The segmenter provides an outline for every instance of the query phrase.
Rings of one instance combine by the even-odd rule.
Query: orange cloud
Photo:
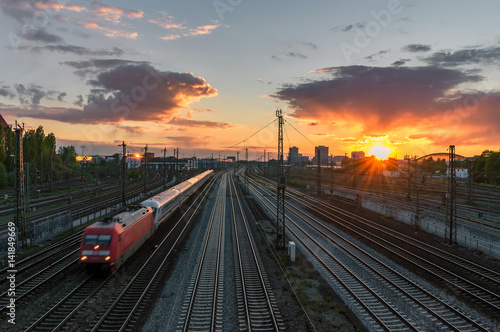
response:
[[[124,37],[130,39],[136,39],[138,35],[137,32],[130,32],[119,30],[112,29],[101,25],[94,21],[87,21],[83,23],[83,27],[90,29],[96,29],[106,31],[105,35],[108,37]]]
[[[157,25],[165,29],[185,29],[185,27],[181,24],[175,22],[171,19],[163,18],[153,18],[148,20],[149,22]]]
[[[34,7],[41,10],[49,10],[47,9],[58,11],[62,9],[79,12],[85,10],[86,8],[82,6],[71,4],[63,4],[56,1],[52,1],[50,2],[40,3],[38,2],[34,4]]]
[[[116,24],[120,19],[123,15],[129,18],[143,18],[143,12],[139,10],[132,10],[126,9],[119,7],[113,7],[98,3],[93,4],[95,8],[94,12],[97,17],[102,17],[106,20],[115,22]]]
[[[219,27],[221,25],[217,23],[217,24],[208,25],[200,26],[196,27],[196,28],[191,30],[189,34],[190,36],[201,35],[206,35],[212,33],[212,31]]]
[[[167,36],[161,37],[161,39],[166,40],[174,40],[178,39],[182,37],[181,35],[171,35]]]

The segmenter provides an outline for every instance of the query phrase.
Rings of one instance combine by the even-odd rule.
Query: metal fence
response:
[[[31,245],[36,245],[46,240],[53,238],[54,236],[70,230],[73,228],[72,223],[72,219],[71,210],[66,212],[57,214],[52,216],[37,220],[32,222],[30,227],[32,230],[29,237],[31,240]]]

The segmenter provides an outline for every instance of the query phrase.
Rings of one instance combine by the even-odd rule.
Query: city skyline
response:
[[[59,145],[87,146],[86,154],[112,154],[120,151],[118,144],[125,141],[133,153],[147,145],[158,155],[165,146],[170,156],[178,146],[185,156],[209,157],[210,153],[241,156],[248,147],[251,158],[277,149],[276,109],[283,109],[286,121],[285,149],[296,145],[304,155],[314,156],[315,146],[328,146],[333,156],[360,150],[383,158],[408,154],[421,156],[445,150],[455,144],[460,155],[479,155],[485,149],[498,149],[500,115],[496,110],[500,104],[500,39],[495,14],[500,8],[497,2],[414,2],[409,0],[363,1],[355,4],[337,1],[205,1],[158,4],[151,1],[24,1],[0,0],[0,23],[4,36],[1,45],[0,112],[10,125],[16,120],[30,129],[42,125],[47,133],[54,132]]]

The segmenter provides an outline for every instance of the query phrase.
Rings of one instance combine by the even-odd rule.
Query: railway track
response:
[[[77,248],[51,264],[21,282],[15,282],[15,301],[17,302],[22,299],[33,293],[61,273],[78,262],[78,253],[79,249]],[[10,301],[9,290],[5,290],[0,296],[0,312],[5,312]]]
[[[340,293],[347,299],[346,303],[356,303],[353,310],[362,316],[369,326],[390,330],[410,330],[444,329],[459,331],[489,330],[429,291],[420,286],[407,277],[369,253],[353,245],[350,240],[344,238],[329,228],[317,222],[316,218],[289,204],[289,211],[293,210],[293,216],[287,215],[287,229],[308,251],[321,265],[323,272]],[[267,194],[261,195],[256,188],[252,187],[253,194],[271,211],[275,211],[274,203],[268,198],[273,194],[267,189],[263,189]],[[253,186],[259,185],[254,181]],[[316,204],[315,210],[319,209]],[[430,328],[427,324],[432,324]]]
[[[230,185],[230,197],[234,197],[236,201],[231,200],[231,211],[233,222],[234,235],[236,246],[235,248],[237,260],[236,268],[237,272],[235,277],[238,288],[239,326],[241,331],[274,331],[283,330],[284,326],[277,305],[274,300],[269,282],[261,262],[252,237],[238,191],[232,179]]]
[[[69,236],[38,251],[32,255],[16,262],[15,266],[16,274],[16,282],[23,281],[22,276],[25,274],[33,274],[35,269],[42,269],[38,267],[47,264],[47,261],[55,257],[62,255],[69,251],[74,252],[79,246],[83,230],[81,230]],[[7,278],[10,268],[6,267],[0,270],[1,279],[0,280],[0,290],[3,292],[8,288],[7,283]]]
[[[201,258],[198,263],[197,272],[191,280],[191,286],[181,315],[178,324],[178,330],[187,331],[213,331],[222,329],[223,321],[222,317],[224,298],[223,286],[224,276],[224,249],[225,232],[226,188],[228,174],[224,173],[218,188],[216,203],[211,215],[208,234],[204,243]]]
[[[277,331],[284,330],[284,325],[263,266],[256,250],[254,241],[249,229],[248,222],[245,216],[244,204],[240,198],[241,194],[236,187],[232,175],[224,173],[218,188],[213,209],[208,220],[207,235],[201,247],[203,248],[193,273],[177,325],[175,330],[182,331],[210,331],[223,330],[228,327],[224,321],[224,313],[234,312],[235,308],[228,308],[226,303],[233,294],[224,294],[224,282],[228,282],[226,274],[232,274],[224,264],[225,259],[224,254],[233,253],[234,273],[234,286],[236,298],[238,324],[234,326],[243,331]],[[233,240],[226,244],[229,235]]]
[[[27,331],[55,330],[66,329],[72,330],[81,328],[82,321],[86,321],[85,313],[93,312],[94,321],[91,321],[90,330],[95,331],[104,330],[121,331],[132,328],[141,317],[145,306],[153,294],[168,266],[167,262],[178,243],[183,237],[193,218],[194,212],[185,223],[184,218],[188,212],[196,211],[200,208],[213,181],[203,191],[179,220],[169,233],[165,236],[145,262],[131,268],[129,275],[118,280],[117,272],[103,280],[92,277],[86,279],[61,299],[49,310],[28,327]],[[99,307],[104,308],[100,310],[95,308],[95,303],[99,302],[98,298],[106,300]],[[170,235],[179,228],[179,232],[175,237]]]
[[[313,197],[305,196],[297,190],[291,189],[286,193],[288,198],[315,212],[319,217],[335,224],[338,228],[347,230],[361,238],[367,243],[377,247],[382,253],[399,258],[400,263],[412,264],[415,269],[425,272],[429,280],[438,280],[445,285],[455,294],[461,294],[470,299],[482,309],[500,314],[500,272],[435,247],[359,216]],[[269,181],[261,178],[268,185],[272,185]]]
[[[65,213],[70,210],[73,216],[78,216],[92,213],[92,212],[104,209],[111,206],[120,204],[122,199],[120,189],[107,194],[88,198],[78,201],[76,201],[67,205],[54,208],[44,211],[39,212],[35,214],[31,214],[26,217],[27,232],[32,231],[33,223],[44,218],[50,217],[60,213]],[[126,198],[127,200],[141,194],[144,190],[143,184],[137,184],[132,187],[127,189]],[[158,172],[148,186],[148,191],[152,190],[164,184],[163,177],[162,178]],[[0,233],[7,231],[7,223],[2,223],[0,226]]]
[[[305,197],[299,192],[295,190],[288,190],[288,197],[311,210],[324,219],[335,223],[339,228],[347,230],[371,244],[377,247],[384,253],[398,258],[401,263],[411,264],[413,268],[426,273],[429,280],[439,280],[442,285],[446,285],[449,290],[455,294],[461,294],[471,300],[472,304],[476,304],[480,309],[493,312],[492,318],[500,314],[500,272],[494,270],[425,243],[416,239],[397,232],[391,229],[342,209],[340,209],[313,197]]]

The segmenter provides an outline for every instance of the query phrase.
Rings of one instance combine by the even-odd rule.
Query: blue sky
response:
[[[327,145],[335,156],[355,150],[368,150],[375,145],[383,145],[396,153],[419,155],[444,151],[450,143],[457,145],[457,154],[478,154],[485,148],[498,149],[499,95],[500,34],[498,20],[500,5],[497,1],[303,1],[195,0],[160,3],[156,1],[24,1],[0,0],[0,24],[4,37],[1,42],[0,113],[12,124],[16,119],[32,129],[42,124],[46,132],[54,132],[60,145],[87,145],[87,153],[113,153],[118,151],[117,142],[126,141],[133,152],[147,144],[158,153],[164,146],[172,153],[177,146],[187,155],[205,156],[221,151],[246,138],[275,118],[275,108],[281,108],[287,115],[287,120],[303,133],[313,144],[288,127],[285,146],[299,146],[301,152],[312,155],[315,145]],[[256,159],[263,151],[276,152],[276,127],[272,126],[224,154],[231,155],[248,147]]]

